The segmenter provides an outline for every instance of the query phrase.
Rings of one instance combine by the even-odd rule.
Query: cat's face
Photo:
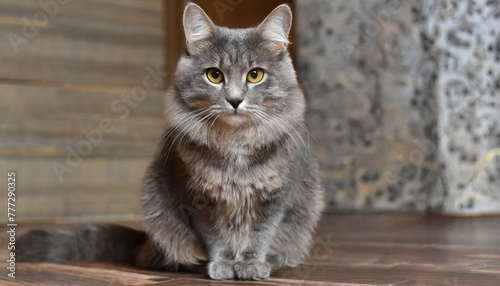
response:
[[[187,51],[180,59],[176,74],[176,84],[180,97],[188,110],[205,118],[208,123],[216,119],[216,124],[225,124],[234,128],[241,128],[264,121],[279,124],[276,120],[283,120],[285,113],[294,112],[297,101],[302,101],[302,94],[297,95],[298,84],[292,62],[286,48],[292,17],[290,9],[284,5],[278,7],[257,28],[239,29],[231,29],[215,26],[205,13],[196,4],[188,4],[184,14],[184,24],[187,43]]]

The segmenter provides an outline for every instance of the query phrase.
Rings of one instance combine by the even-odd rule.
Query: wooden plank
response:
[[[0,155],[41,156],[65,156],[68,147],[75,149],[81,140],[88,140],[83,131],[98,130],[102,120],[110,119],[115,129],[109,133],[100,130],[103,136],[102,142],[93,148],[91,156],[112,156],[116,155],[137,156],[151,155],[164,130],[163,109],[163,91],[151,90],[143,100],[126,102],[122,98],[122,94],[130,94],[131,89],[126,87],[116,88],[94,88],[81,85],[75,85],[61,84],[49,86],[31,86],[3,83],[0,87],[5,93],[0,98]]]
[[[99,129],[104,134],[112,136],[116,138],[131,138],[136,139],[143,135],[147,138],[154,138],[162,134],[165,123],[161,118],[147,118],[141,119],[137,118],[129,120],[122,120],[118,114],[100,115],[94,117],[81,114],[59,113],[34,114],[12,111],[1,112],[0,119],[2,123],[0,131],[2,134],[15,133],[23,133],[40,134],[40,136],[52,136],[64,134],[73,138],[78,138],[82,136],[82,132],[85,128],[89,132],[93,129]],[[109,126],[100,126],[100,121],[109,119]]]
[[[120,285],[130,279],[131,283],[156,283],[160,285],[308,285],[395,285],[407,286],[414,285],[467,285],[496,286],[500,280],[500,250],[496,243],[484,243],[488,241],[498,241],[500,232],[500,217],[461,218],[413,215],[392,215],[369,214],[365,215],[324,215],[315,238],[316,244],[326,244],[333,249],[333,253],[325,248],[316,254],[322,255],[323,260],[312,260],[297,268],[285,268],[276,272],[267,280],[255,282],[225,281],[214,281],[201,274],[148,271],[127,266],[98,262],[80,262],[69,265],[39,264],[19,263],[18,283],[51,284],[56,279],[66,282],[71,280],[98,285],[103,282],[115,282]],[[26,223],[19,230],[19,235],[30,228],[46,228],[46,226]],[[373,233],[383,233],[389,242],[375,241],[383,238],[380,234],[372,238]],[[68,225],[48,225],[47,228],[64,228]],[[0,280],[9,281],[1,269]],[[6,249],[0,249],[0,256],[4,257],[7,253]],[[358,235],[356,240],[345,239],[354,234]],[[135,222],[126,224],[136,228],[140,225]],[[429,237],[434,237],[433,245],[429,244]],[[462,239],[453,239],[459,233]],[[315,245],[312,250],[312,259],[315,252]],[[404,233],[400,238],[397,231]],[[400,241],[394,244],[390,239]],[[126,276],[127,280],[119,279]]]
[[[75,114],[87,118],[105,115],[123,116],[125,114],[124,107],[128,107],[127,118],[135,117],[158,118],[162,118],[164,113],[163,101],[164,91],[154,90],[146,90],[147,94],[143,97],[141,96],[136,99],[129,96],[135,91],[129,87],[123,87],[105,86],[99,87],[88,85],[60,83],[61,84],[29,85],[29,82],[14,82],[0,82],[0,90],[2,90],[2,95],[0,98],[0,112],[16,111],[28,114]]]
[[[5,35],[11,33],[11,37],[0,37],[0,78],[9,79],[19,79],[35,81],[51,81],[108,85],[141,86],[143,78],[148,74],[147,68],[157,69],[163,62],[163,42],[161,26],[162,13],[158,1],[152,0],[139,4],[128,1],[124,3],[105,1],[71,1],[67,4],[58,6],[57,12],[50,15],[38,5],[38,1],[18,1],[10,0],[0,2],[0,34]],[[23,27],[30,25],[24,23],[23,17],[32,22],[34,15],[45,15],[46,20],[32,25],[37,28],[31,33],[23,32]],[[22,44],[12,45],[12,38],[14,34],[23,39]],[[157,89],[163,89],[165,85],[158,85]]]
[[[499,254],[490,254],[498,249],[494,247],[480,249],[472,247],[453,246],[453,249],[442,247],[429,247],[425,245],[415,244],[409,246],[405,244],[385,243],[337,242],[334,248],[329,248],[318,247],[315,253],[311,256],[310,263],[316,266],[321,267],[329,266],[336,267],[364,268],[369,267],[384,269],[390,269],[396,267],[399,269],[418,269],[424,271],[433,271],[444,270],[452,272],[468,272],[473,273],[479,270],[485,274],[497,275],[500,274],[500,270]],[[331,251],[332,255],[327,257],[324,251]]]
[[[53,157],[53,160],[61,157],[70,156],[82,145],[81,140],[85,142],[86,146],[92,146],[92,149],[87,153],[79,153],[83,159],[96,157],[105,158],[120,156],[128,158],[135,157],[149,158],[157,146],[158,136],[149,136],[152,138],[143,140],[139,139],[132,140],[125,138],[112,138],[108,135],[104,135],[101,143],[97,145],[88,145],[86,137],[74,139],[62,136],[53,136],[46,138],[42,138],[29,133],[24,134],[5,134],[0,137],[0,156],[7,158],[27,158],[36,156],[47,157]]]
[[[0,114],[0,155],[59,156],[65,156],[70,150],[78,150],[79,146],[90,146],[91,150],[83,151],[84,157],[121,155],[130,156],[142,156],[152,154],[164,131],[165,121],[161,118],[133,118],[122,120],[115,114],[94,116],[94,118],[88,118],[82,114],[71,113],[34,114],[27,112],[6,111]]]
[[[140,211],[140,186],[143,174],[149,162],[149,156],[134,158],[110,157],[102,158],[86,158],[68,172],[61,174],[62,181],[60,181],[53,168],[53,162],[66,164],[65,158],[51,158],[38,157],[16,158],[1,158],[0,170],[3,175],[12,170],[17,171],[17,203],[16,210],[18,219],[37,219],[41,220],[58,217],[93,216],[118,216],[137,215]],[[6,192],[0,192],[0,200],[6,201]],[[4,183],[6,176],[1,176],[0,182]],[[7,218],[1,217],[0,221],[5,222]]]
[[[95,0],[75,1],[67,0],[65,1],[60,1],[60,8],[66,9],[59,9],[58,15],[66,16],[74,18],[82,18],[96,21],[127,23],[141,26],[152,27],[158,27],[159,22],[158,18],[154,17],[162,9],[160,1],[154,0],[142,0],[144,1],[128,0],[117,1],[111,0]],[[5,0],[2,3],[4,11],[6,11],[5,15],[15,14],[29,17],[35,11],[44,10],[38,1],[27,1]],[[150,17],[144,18],[142,13],[150,13]],[[53,19],[57,20],[54,15]]]
[[[185,46],[185,38],[182,23],[182,12],[185,5],[182,1],[173,1],[163,0],[164,5],[165,17],[164,25],[165,37],[164,45],[167,52],[165,56],[166,66],[167,64],[168,81],[169,83],[175,80],[173,76],[175,72],[179,58],[182,53]]]
[[[33,191],[40,191],[51,188],[55,190],[70,191],[66,187],[73,188],[78,187],[83,190],[85,186],[90,189],[94,189],[100,186],[118,186],[123,187],[133,184],[139,184],[146,167],[149,163],[150,157],[125,158],[121,157],[103,158],[92,158],[71,164],[73,171],[64,174],[62,183],[60,182],[51,165],[54,161],[63,164],[67,164],[64,157],[48,158],[41,157],[19,158],[8,158],[2,157],[1,171],[13,170],[17,171],[18,182],[18,186],[23,193],[33,193]],[[4,175],[0,179],[5,180]],[[5,192],[0,193],[4,197]],[[91,177],[93,180],[86,180]]]
[[[34,189],[31,193],[25,194],[18,195],[18,206],[17,210],[21,219],[32,219],[45,220],[54,217],[94,217],[99,220],[108,216],[116,217],[129,218],[136,216],[140,218],[140,185],[136,183],[129,186],[121,186],[117,185],[107,186],[101,186],[98,188],[90,189],[86,187],[82,189],[75,188],[62,190],[40,191],[36,194]]]
[[[441,216],[435,215],[424,215],[418,216],[401,213],[394,214],[390,213],[388,214],[366,215],[351,215],[343,217],[335,216],[329,220],[321,220],[318,229],[320,230],[318,235],[330,240],[359,242],[406,243],[430,246],[451,245],[459,245],[477,247],[482,247],[500,244],[500,236],[496,235],[500,227],[500,221],[497,216],[475,218],[475,217],[466,218]],[[442,229],[447,229],[446,235],[443,235]]]
[[[292,280],[298,279],[341,283],[349,283],[365,285],[401,285],[405,286],[422,285],[440,285],[444,286],[451,285],[469,285],[496,286],[500,278],[499,275],[441,270],[438,271],[424,270],[416,268],[402,268],[396,267],[390,268],[368,267],[332,266],[310,266],[291,269],[280,270],[273,275]]]
[[[69,265],[40,264],[24,263],[20,263],[17,270],[19,273],[15,281],[31,283],[38,283],[42,281],[46,285],[132,285],[164,285],[162,282],[171,280],[168,276],[154,275],[127,272],[116,270],[112,270],[84,267],[80,267]],[[5,279],[3,276],[1,279]]]

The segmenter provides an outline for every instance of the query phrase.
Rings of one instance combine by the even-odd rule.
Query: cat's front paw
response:
[[[211,279],[220,280],[227,280],[232,279],[236,276],[235,275],[232,265],[229,264],[221,261],[213,261],[208,264],[208,273]]]
[[[235,263],[234,268],[237,277],[241,280],[258,280],[265,279],[269,277],[271,272],[271,265],[267,262],[259,262],[255,261],[249,262],[244,262],[240,261]]]

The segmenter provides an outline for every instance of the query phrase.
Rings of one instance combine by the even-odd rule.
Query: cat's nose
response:
[[[239,105],[240,105],[243,100],[244,99],[238,98],[228,98],[230,99],[225,99],[234,107],[232,108],[237,109]]]

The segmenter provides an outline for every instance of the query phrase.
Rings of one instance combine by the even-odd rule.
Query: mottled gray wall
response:
[[[422,33],[431,40],[428,47],[430,56],[437,60],[438,71],[436,91],[438,107],[438,146],[439,179],[432,193],[431,200],[433,208],[450,213],[483,213],[500,212],[500,36],[500,1],[427,1],[421,8],[421,13],[427,17],[422,20]]]
[[[470,212],[499,211],[500,179],[499,139],[500,129],[498,94],[499,82],[499,5],[497,1],[486,1],[479,3],[460,1],[454,4],[450,1],[360,1],[297,0],[299,64],[300,77],[309,100],[308,124],[312,134],[318,142],[315,147],[324,175],[324,183],[327,189],[326,200],[328,210],[433,210],[451,212]],[[475,10],[470,14],[458,14],[451,9]]]

